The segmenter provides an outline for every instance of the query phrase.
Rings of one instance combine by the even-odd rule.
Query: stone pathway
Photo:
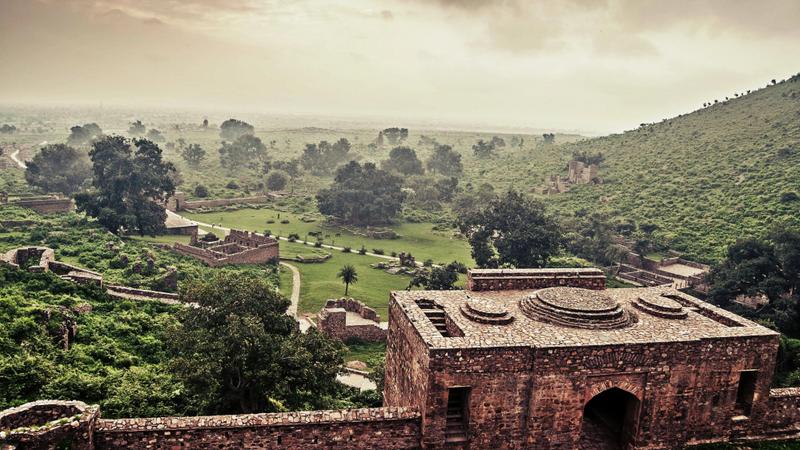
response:
[[[299,270],[294,265],[281,261],[280,264],[288,268],[292,273],[292,289],[290,297],[291,303],[287,311],[287,313],[298,321],[301,331],[305,332],[314,325],[312,323],[303,317],[299,316],[297,312],[300,298],[301,278]]]

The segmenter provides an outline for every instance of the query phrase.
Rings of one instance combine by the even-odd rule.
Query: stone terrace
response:
[[[530,290],[488,291],[477,292],[455,291],[397,291],[392,293],[392,297],[415,325],[417,330],[431,348],[469,348],[518,346],[553,347],[691,341],[707,338],[718,338],[752,336],[772,336],[778,333],[673,289],[672,288],[645,288],[615,289],[601,291],[609,304],[624,309],[627,314],[635,315],[636,320],[624,326],[602,330],[573,327],[529,316],[522,307],[537,291]],[[481,297],[486,301],[502,306],[514,320],[501,326],[471,320],[461,313],[462,306],[466,304],[468,297]],[[418,300],[432,301],[443,308],[446,315],[464,335],[443,337],[418,304]],[[667,300],[677,303],[683,308],[660,315],[634,305],[644,303],[654,310],[660,304],[672,303]],[[653,300],[653,296],[664,297],[664,302]],[[671,313],[676,317],[663,317]]]

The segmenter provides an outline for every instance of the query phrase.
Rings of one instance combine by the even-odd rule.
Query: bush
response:
[[[367,251],[367,249],[362,245],[358,252],[361,255],[365,255]]]
[[[372,251],[376,254],[379,255],[384,255],[385,253],[383,249],[374,248]]]
[[[233,180],[231,180],[231,181],[227,183],[226,188],[229,189],[234,190],[238,190],[240,186],[239,186],[237,182]]]
[[[202,185],[197,185],[194,190],[194,194],[196,197],[203,198],[208,197],[209,193],[208,189],[206,186]]]
[[[395,259],[398,255],[396,251],[392,251],[390,254],[391,257],[395,257]]]
[[[793,202],[798,200],[798,198],[800,198],[796,192],[785,192],[781,194],[780,198],[780,202],[783,203]]]
[[[351,247],[343,247],[342,252],[345,253],[351,253],[352,250]]]
[[[314,247],[319,248],[323,247],[322,246],[322,241],[319,241],[319,240],[314,243]]]
[[[431,259],[427,259],[423,262],[423,266],[426,267],[432,267],[433,265],[433,260]]]
[[[279,222],[282,224],[288,224],[291,222],[287,219],[283,219]]]

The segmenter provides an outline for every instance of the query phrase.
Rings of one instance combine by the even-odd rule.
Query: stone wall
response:
[[[374,408],[362,409],[222,416],[99,420],[95,435],[95,449],[165,449],[182,448],[205,449],[312,449],[333,448],[346,450],[365,449],[381,449],[394,450],[419,448],[419,412],[412,408]]]
[[[269,237],[245,231],[231,230],[222,243],[213,245],[206,248],[201,248],[176,242],[172,249],[179,253],[199,259],[211,267],[216,267],[228,264],[259,264],[279,259],[279,244],[277,240]]]
[[[125,294],[140,297],[159,299],[179,300],[179,294],[167,292],[147,290],[118,285],[108,285],[107,287],[110,295],[117,293]]]
[[[0,262],[10,265],[17,268],[25,266],[29,272],[43,272],[49,270],[49,264],[55,260],[55,255],[52,249],[45,247],[24,247],[10,250],[0,257]]]
[[[475,269],[468,271],[467,289],[473,291],[523,290],[562,286],[576,287],[598,290],[605,289],[605,275],[600,269],[592,268],[585,269]]]
[[[30,209],[40,214],[49,214],[70,212],[73,207],[72,199],[52,198],[29,198],[13,200],[8,204]]]
[[[176,211],[185,210],[189,210],[201,208],[207,208],[224,206],[242,204],[261,204],[270,202],[274,198],[268,195],[261,195],[263,196],[258,196],[234,198],[214,199],[204,200],[197,200],[178,202]]]
[[[386,341],[387,329],[380,326],[380,317],[375,310],[352,298],[328,299],[326,304],[318,314],[318,328],[326,335],[345,341],[354,338],[372,342],[381,342]],[[357,314],[362,318],[373,323],[347,324],[347,312]]]
[[[51,449],[67,443],[72,450],[90,450],[94,448],[93,435],[95,424],[99,414],[97,406],[89,406],[81,402],[73,401],[55,401],[44,400],[29,403],[0,412],[0,447],[7,448]]]

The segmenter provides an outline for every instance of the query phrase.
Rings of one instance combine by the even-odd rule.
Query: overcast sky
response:
[[[800,1],[578,0],[561,1],[467,0],[0,0],[0,103],[85,104],[214,108],[233,111],[430,120],[459,124],[612,132],[693,110],[704,101],[765,85],[772,78],[782,79],[800,71]]]

